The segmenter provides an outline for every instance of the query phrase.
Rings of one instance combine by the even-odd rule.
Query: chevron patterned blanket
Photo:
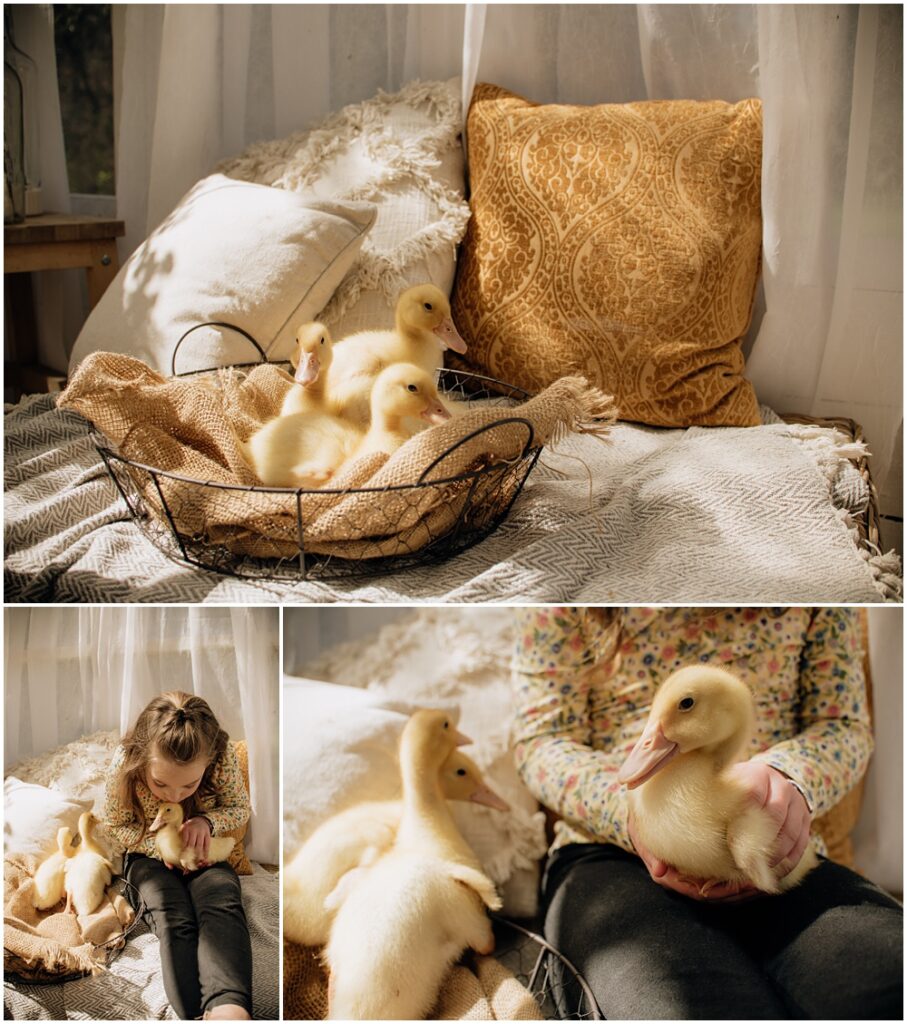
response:
[[[152,544],[132,521],[93,444],[90,423],[74,412],[55,408],[53,395],[31,396],[7,410],[5,422],[5,593],[7,601],[78,602],[398,602],[725,602],[729,603],[872,602],[901,599],[902,587],[898,559],[861,548],[852,517],[868,500],[867,487],[851,462],[860,448],[832,430],[773,422],[759,427],[663,430],[616,424],[607,441],[571,433],[545,452],[505,522],[484,541],[444,563],[374,578],[289,584],[235,579],[175,563]]]

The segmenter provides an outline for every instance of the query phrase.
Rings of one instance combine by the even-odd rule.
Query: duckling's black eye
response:
[[[414,393],[418,392],[418,386],[414,384],[410,384],[406,386],[408,391]],[[447,728],[447,723],[445,723],[445,728]]]
[[[424,308],[429,311],[430,311],[434,308],[433,307],[431,303],[425,302],[424,304]]]
[[[446,729],[448,729],[449,725],[449,723],[446,719],[443,724],[443,728]]]
[[[457,770],[456,774],[459,776],[465,776],[467,773],[465,769],[461,768]]]
[[[678,706],[679,710],[684,711],[688,711],[694,706],[695,702],[694,698],[690,697],[685,697],[680,701]]]
[[[320,342],[321,346],[325,344],[325,338],[323,337],[321,337]]]

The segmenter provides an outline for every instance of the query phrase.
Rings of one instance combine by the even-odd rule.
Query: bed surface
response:
[[[866,452],[828,429],[772,422],[760,427],[660,430],[618,423],[607,442],[573,434],[543,455],[505,521],[490,537],[447,562],[370,578],[286,584],[233,578],[177,563],[155,547],[132,521],[95,448],[89,423],[75,413],[57,410],[52,395],[34,395],[7,409],[5,424],[5,597],[8,602],[208,602],[229,603],[358,601],[387,603],[429,601],[472,602],[875,602],[901,599],[900,565],[861,544],[855,521],[870,499],[868,484],[851,462]]]
[[[4,990],[5,1018],[10,1019],[119,1019],[124,1020],[177,1019],[164,994],[158,942],[144,922],[140,922],[130,936],[123,950],[110,965],[107,974],[58,984],[18,985],[5,978]],[[255,874],[241,877],[243,900],[252,940],[253,964],[253,1009],[255,1019],[277,1019],[279,1012],[278,922],[279,908],[279,877],[255,864]]]

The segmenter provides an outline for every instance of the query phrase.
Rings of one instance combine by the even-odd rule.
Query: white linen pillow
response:
[[[401,794],[397,752],[400,736],[408,718],[421,705],[455,709],[451,702],[418,704],[390,699],[360,689],[295,677],[285,677],[283,698],[284,740],[284,855],[289,859],[321,822],[352,805],[367,800],[395,799]]]
[[[377,215],[376,207],[366,202],[322,200],[212,174],[195,185],[172,212],[130,256],[91,313],[77,339],[70,358],[70,371],[91,352],[106,351],[133,355],[164,375],[170,375],[178,342],[187,330],[210,321],[224,322],[251,335],[272,361],[288,359],[299,323],[316,319],[352,265]],[[246,337],[229,328],[197,327],[180,343],[174,366],[178,372],[256,361],[261,357]]]
[[[411,82],[395,94],[378,93],[375,97],[343,108],[312,129],[248,148],[241,156],[218,165],[228,175],[324,199],[366,199],[377,205],[377,219],[351,270],[320,317],[338,339],[360,330],[393,327],[396,299],[408,286],[430,281],[450,296],[455,272],[456,248],[464,234],[471,211],[465,199],[465,163],[460,138],[462,123],[459,78],[443,82]]]
[[[61,793],[43,786],[27,783],[11,776],[4,779],[4,856],[35,856],[42,859],[57,849],[56,837],[59,827],[69,827],[76,834],[80,814],[91,809],[91,801],[68,797]]]

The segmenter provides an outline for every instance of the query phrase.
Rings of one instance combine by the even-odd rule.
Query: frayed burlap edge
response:
[[[462,478],[486,466],[517,463],[529,446],[553,443],[573,430],[603,436],[617,417],[613,400],[580,377],[564,377],[516,408],[484,407],[467,409],[448,422],[417,434],[390,457],[376,453],[348,463],[325,490],[286,494],[267,489],[231,490],[201,483],[255,486],[255,479],[236,444],[276,414],[293,380],[275,365],[261,365],[245,376],[229,369],[212,378],[164,378],[133,357],[95,352],[79,366],[57,404],[73,409],[93,422],[128,459],[191,479],[158,478],[157,484],[139,469],[131,473],[150,510],[186,538],[224,546],[236,554],[263,557],[295,557],[300,547],[297,512],[304,527],[302,542],[304,551],[356,559],[412,552],[438,538],[457,521],[474,480]],[[500,494],[499,506],[505,508],[523,479],[515,474]],[[467,441],[462,440],[481,427],[481,433]]]

